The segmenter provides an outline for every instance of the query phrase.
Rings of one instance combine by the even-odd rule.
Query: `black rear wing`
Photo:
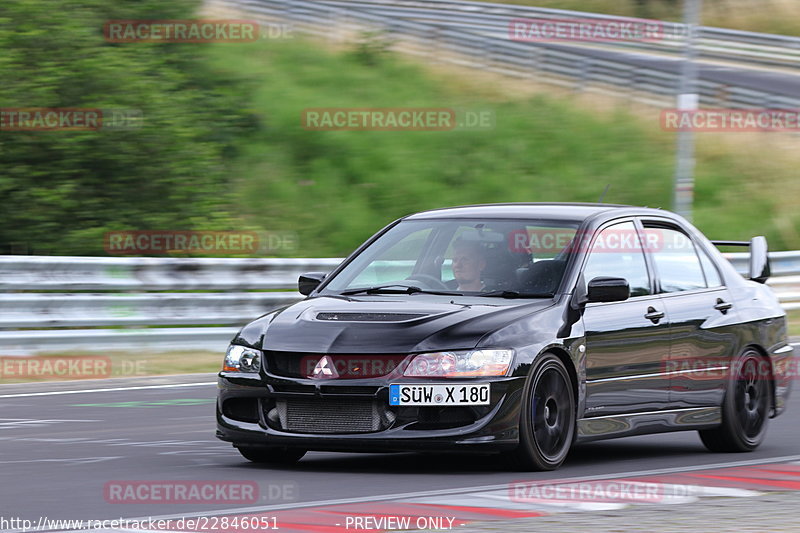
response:
[[[716,246],[740,246],[750,248],[750,253],[748,273],[751,280],[760,283],[765,283],[771,274],[771,268],[768,253],[768,244],[766,238],[762,236],[758,236],[748,241],[728,241],[720,240],[710,241]]]

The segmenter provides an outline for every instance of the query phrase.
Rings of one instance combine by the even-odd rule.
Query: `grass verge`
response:
[[[796,337],[800,338],[800,310],[795,310],[787,312],[788,318],[788,328],[790,337]]]
[[[214,47],[211,51],[214,69],[251,79],[253,89],[246,99],[254,125],[252,134],[239,141],[234,162],[236,209],[245,227],[297,231],[301,253],[315,257],[342,256],[392,219],[423,209],[474,203],[522,201],[597,201],[607,184],[611,186],[604,201],[669,208],[671,203],[675,134],[660,131],[658,113],[624,105],[597,104],[592,110],[578,104],[570,91],[559,97],[523,89],[497,90],[503,80],[474,71],[460,71],[442,66],[425,67],[373,49],[332,51],[297,40]],[[800,190],[794,169],[800,159],[792,143],[770,135],[738,137],[730,143],[716,133],[698,135],[695,223],[712,238],[745,239],[764,233],[774,249],[800,248],[800,213],[793,206]],[[309,131],[300,125],[303,111],[312,108],[400,108],[489,109],[494,116],[494,127],[469,131]]]
[[[15,357],[0,357],[0,384],[57,381],[65,381],[127,377],[136,377],[215,372],[220,370],[224,354],[207,351],[169,351],[157,352],[139,351],[135,352],[121,351],[114,351],[94,354],[60,353],[51,353],[29,358]]]

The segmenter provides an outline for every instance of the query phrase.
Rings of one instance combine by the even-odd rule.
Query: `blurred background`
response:
[[[315,35],[303,30],[301,2],[170,1],[94,0],[4,0],[0,9],[0,104],[4,107],[80,107],[137,110],[141,127],[87,132],[0,131],[0,252],[5,254],[104,255],[103,235],[114,230],[255,230],[296,232],[298,247],[269,255],[339,258],[392,219],[422,209],[469,203],[516,201],[597,201],[609,185],[604,201],[671,208],[676,134],[659,128],[657,107],[640,105],[629,97],[638,82],[599,93],[543,82],[544,72],[522,79],[434,58],[430,61],[394,50],[397,35],[370,30],[345,32],[335,17],[319,19]],[[694,222],[712,238],[744,239],[764,233],[775,250],[800,249],[800,214],[794,204],[799,190],[797,136],[773,133],[698,134]],[[307,131],[300,126],[302,110],[320,107],[433,107],[490,109],[494,114],[494,128],[474,131]],[[104,38],[103,27],[108,20],[175,19],[221,15],[287,24],[293,29],[246,43],[113,43]],[[719,0],[704,3],[703,22],[745,30],[800,35],[800,3],[788,0]],[[680,21],[682,3],[676,0],[530,0],[521,4]],[[752,69],[796,70],[797,64],[774,67],[752,64]],[[675,97],[664,94],[664,106]]]

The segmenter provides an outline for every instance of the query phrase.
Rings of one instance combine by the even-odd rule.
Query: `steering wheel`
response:
[[[420,281],[426,284],[429,289],[446,290],[451,290],[444,282],[431,275],[425,274],[415,274],[405,279],[410,280]]]

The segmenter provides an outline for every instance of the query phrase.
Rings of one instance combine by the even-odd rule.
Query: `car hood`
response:
[[[475,348],[484,336],[508,325],[515,320],[553,305],[552,299],[484,302],[485,298],[435,297],[425,295],[393,296],[355,298],[348,300],[337,297],[313,297],[265,315],[244,327],[233,342],[264,350],[314,353],[402,353]]]

